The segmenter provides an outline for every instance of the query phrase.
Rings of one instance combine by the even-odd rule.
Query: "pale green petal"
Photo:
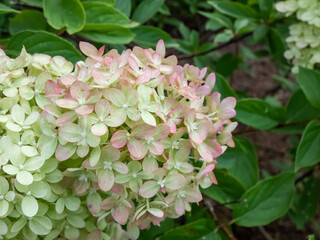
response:
[[[19,168],[10,164],[3,166],[3,171],[10,175],[15,175],[19,172]]]
[[[30,195],[28,195],[24,197],[21,204],[21,208],[25,216],[30,217],[32,217],[36,215],[38,211],[39,208],[37,200],[32,196]]]
[[[36,148],[32,146],[22,146],[21,149],[22,153],[26,156],[29,157],[33,157],[39,154],[38,153],[38,152]]]
[[[15,105],[14,105],[12,109],[11,114],[13,121],[20,125],[23,125],[25,120],[25,114],[21,106],[17,104]]]
[[[16,176],[17,181],[21,184],[24,185],[29,185],[33,182],[33,178],[32,174],[24,170],[19,172],[18,172]]]

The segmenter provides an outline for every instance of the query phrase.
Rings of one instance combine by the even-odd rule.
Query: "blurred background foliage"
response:
[[[219,184],[203,190],[206,199],[198,206],[194,204],[192,212],[178,219],[168,219],[159,225],[143,231],[139,239],[233,239],[312,239],[319,236],[320,231],[318,206],[319,202],[320,120],[320,74],[316,71],[301,67],[297,76],[290,73],[291,65],[284,57],[284,52],[287,48],[285,40],[289,34],[288,26],[296,21],[294,16],[286,17],[275,10],[276,1],[270,0],[211,1],[203,0],[13,0],[1,0],[0,5],[0,47],[4,49],[9,56],[18,56],[23,45],[31,53],[45,53],[53,56],[60,55],[73,62],[85,59],[77,48],[79,41],[89,41],[98,47],[105,45],[108,50],[115,48],[120,52],[136,45],[153,48],[159,39],[163,39],[171,54],[176,54],[180,64],[188,63],[194,64],[200,68],[207,67],[216,73],[217,79],[215,89],[222,93],[222,97],[235,96],[238,100],[236,109],[237,113],[236,120],[241,123],[235,134],[236,147],[229,150],[219,158],[217,167],[214,171]],[[260,72],[252,66],[259,63]]]

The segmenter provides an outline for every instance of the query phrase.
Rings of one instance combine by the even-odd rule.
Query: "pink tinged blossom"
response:
[[[188,130],[189,135],[190,139],[191,140],[197,144],[201,144],[206,138],[208,134],[208,132],[211,126],[211,123],[205,119],[197,119],[196,116],[196,111],[195,109],[191,109],[187,114],[186,118],[185,119],[185,124]]]
[[[144,197],[145,198],[150,198],[154,196],[160,189],[165,187],[171,190],[176,190],[182,187],[185,183],[185,178],[180,174],[176,173],[172,173],[162,179],[161,178],[157,181],[153,181],[153,180],[145,182],[141,187],[139,191],[140,196]]]
[[[106,134],[108,130],[108,128],[105,121],[110,112],[110,105],[108,101],[104,99],[100,99],[95,105],[95,112],[97,117],[97,121],[96,123],[92,125],[91,130],[92,133],[97,136],[101,136]]]
[[[209,104],[211,112],[208,116],[209,118],[215,120],[219,119],[223,120],[227,120],[234,117],[236,113],[234,109],[236,104],[236,99],[233,97],[228,97],[224,99],[220,102],[221,95],[217,92],[215,92],[211,95]]]
[[[100,189],[106,192],[110,190],[113,186],[114,182],[114,171],[124,174],[128,173],[128,167],[123,163],[119,161],[118,161],[120,157],[120,151],[110,145],[105,145],[101,150],[100,160],[99,161],[94,168],[97,169],[98,184]]]
[[[204,161],[208,162],[212,162],[218,157],[222,154],[222,149],[219,143],[215,140],[211,139],[207,139],[202,143],[197,146],[197,150]]]

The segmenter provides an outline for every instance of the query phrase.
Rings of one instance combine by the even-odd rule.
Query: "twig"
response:
[[[295,180],[295,185],[296,185],[300,182],[302,181],[307,177],[312,175],[315,169],[315,167],[313,167],[313,168],[306,172],[301,176]]]
[[[212,203],[209,198],[205,197],[204,199],[204,203],[207,207],[209,211],[213,217],[213,219],[217,222],[218,226],[216,227],[215,232],[216,232],[221,228],[226,233],[229,238],[229,239],[233,240],[237,240],[237,239],[229,230],[224,223],[220,222],[219,219],[214,210],[214,207]]]
[[[273,240],[273,239],[269,233],[267,232],[263,226],[258,226],[258,228],[263,235],[267,240]]]
[[[240,35],[236,37],[225,43],[221,44],[206,51],[185,56],[179,58],[179,60],[183,60],[192,58],[198,56],[205,55],[211,52],[221,49],[230,45],[237,42],[242,40],[249,36],[251,36],[253,32],[249,32],[242,35]]]

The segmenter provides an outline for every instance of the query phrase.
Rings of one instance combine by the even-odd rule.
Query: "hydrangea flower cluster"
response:
[[[213,171],[218,157],[229,147],[234,146],[231,133],[238,124],[229,120],[235,116],[235,98],[229,97],[222,100],[219,92],[213,92],[216,76],[212,73],[206,77],[207,68],[200,69],[190,65],[178,66],[176,56],[165,57],[165,43],[160,39],[155,50],[135,47],[120,54],[114,49],[104,54],[104,47],[97,49],[89,43],[81,42],[80,49],[87,56],[86,60],[77,62],[75,66],[62,57],[39,54],[30,55],[23,49],[19,57],[11,59],[0,49],[0,87],[1,91],[0,108],[0,239],[36,239],[40,236],[47,240],[59,238],[72,239],[137,239],[140,229],[148,228],[151,223],[157,225],[167,217],[175,218],[190,210],[190,204],[199,202],[203,199],[198,187],[207,188],[216,181]]]
[[[320,32],[320,2],[316,0],[288,0],[286,1],[278,2],[276,5],[276,9],[287,16],[289,16],[295,13],[297,18],[300,22],[293,24],[289,27],[290,32],[290,36],[286,39],[289,49],[285,53],[285,57],[289,60],[291,60],[294,65],[292,72],[297,74],[299,66],[303,66],[309,68],[313,68],[315,64],[320,64],[320,40],[319,36]]]

